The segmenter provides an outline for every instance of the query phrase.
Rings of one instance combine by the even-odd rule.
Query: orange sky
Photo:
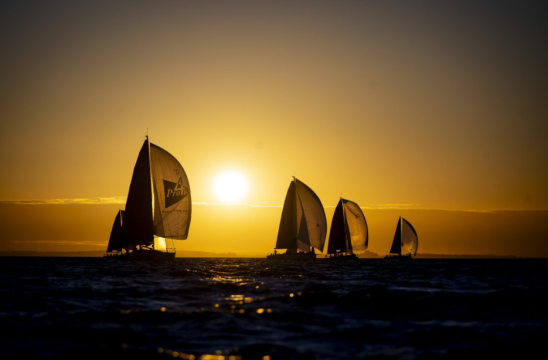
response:
[[[399,212],[364,210],[371,229],[370,250],[384,254],[399,214],[412,209],[437,209],[441,212],[406,212],[419,233],[419,252],[548,255],[548,246],[539,246],[538,239],[548,240],[540,210],[548,209],[548,134],[546,11],[534,2],[477,2],[395,1],[389,4],[366,1],[252,1],[75,2],[8,1],[1,4],[0,59],[0,123],[4,140],[0,144],[0,210],[7,227],[0,231],[1,250],[58,238],[69,241],[87,240],[105,244],[118,205],[14,205],[5,201],[37,199],[125,198],[137,154],[148,129],[152,141],[175,155],[187,171],[195,203],[217,203],[211,184],[223,170],[235,170],[246,176],[250,187],[244,203],[263,206],[281,206],[293,174],[312,187],[326,206],[335,206],[341,194],[366,208],[383,208],[385,204],[404,204]],[[195,205],[189,239],[179,248],[266,253],[273,247],[282,209]],[[65,212],[74,207],[88,209],[68,223]],[[443,234],[440,224],[452,225],[459,237]],[[32,237],[17,235],[11,224],[21,224]],[[479,210],[521,210],[508,213],[470,213]],[[514,248],[517,237],[522,248]]]

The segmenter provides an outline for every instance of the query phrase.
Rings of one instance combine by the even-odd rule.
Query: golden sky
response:
[[[419,252],[548,255],[548,246],[540,246],[537,239],[548,240],[544,210],[548,208],[548,104],[548,60],[546,11],[538,2],[528,1],[413,1],[169,1],[3,1],[0,7],[0,127],[3,135],[0,144],[0,194],[2,217],[25,228],[25,237],[9,225],[0,232],[0,250],[59,239],[74,245],[84,240],[105,246],[117,208],[123,205],[137,155],[148,129],[151,141],[177,156],[188,175],[195,204],[189,238],[177,247],[222,252],[268,252],[274,246],[284,198],[293,174],[314,189],[328,210],[328,225],[340,195],[362,205],[371,230],[370,250],[386,253],[399,215],[405,214],[419,232]],[[219,205],[212,188],[215,177],[226,170],[239,171],[250,183],[243,203],[262,207]],[[73,205],[13,204],[13,200],[94,199],[95,203],[113,202],[120,205]],[[455,229],[450,236],[440,229],[440,223]],[[379,210],[392,203],[398,210]],[[83,216],[67,210],[81,207]]]

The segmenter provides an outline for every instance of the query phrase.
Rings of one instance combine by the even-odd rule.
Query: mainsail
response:
[[[368,226],[362,211],[357,203],[341,198],[335,210],[331,227],[327,254],[332,254],[338,252],[348,253],[351,254],[355,251],[362,251],[367,249],[368,245]]]
[[[294,223],[295,201],[295,183],[296,182],[292,181],[287,192],[283,207],[281,220],[276,244],[276,248],[281,249],[293,249],[297,248],[296,243],[296,238],[294,230]]]
[[[150,143],[150,158],[154,192],[154,209],[153,232],[155,236],[166,238],[181,240],[187,239],[191,217],[191,199],[189,182],[186,174],[182,166],[177,159],[168,152],[157,145]]]
[[[124,211],[120,209],[116,216],[113,224],[109,241],[107,248],[107,252],[120,251],[123,249],[120,243],[121,232],[123,220]]]
[[[339,252],[352,252],[351,248],[349,249],[346,232],[347,232],[346,226],[344,221],[343,204],[342,198],[336,207],[331,226],[329,239],[327,253],[332,254]]]
[[[139,153],[130,185],[125,211],[124,221],[122,225],[121,238],[121,246],[126,247],[137,245],[153,245],[152,196],[152,187],[150,166],[149,145],[148,137],[144,143]]]
[[[327,222],[323,206],[318,196],[305,184],[296,178],[290,185],[286,197],[282,214],[276,247],[280,249],[298,249],[304,251],[310,251],[311,246],[323,252],[327,230]]]
[[[391,248],[389,253],[393,254],[397,254],[401,255],[401,217],[400,217],[398,222],[396,231]]]

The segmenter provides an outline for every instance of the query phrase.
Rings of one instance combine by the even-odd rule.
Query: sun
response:
[[[233,171],[229,171],[221,174],[217,177],[214,183],[214,191],[217,197],[221,200],[227,202],[234,202],[240,200],[245,196],[247,192],[248,186],[246,179],[240,174]]]

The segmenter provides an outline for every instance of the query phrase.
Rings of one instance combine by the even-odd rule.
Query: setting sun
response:
[[[246,179],[240,174],[232,171],[223,173],[216,178],[214,185],[214,191],[217,197],[221,200],[227,202],[234,202],[242,199],[246,195],[248,186]]]

